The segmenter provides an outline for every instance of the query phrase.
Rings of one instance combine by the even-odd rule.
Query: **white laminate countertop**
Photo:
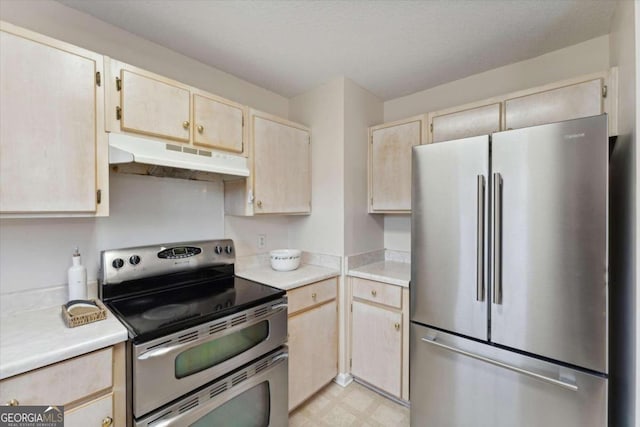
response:
[[[39,310],[26,311],[0,317],[0,379],[2,379],[22,373],[125,341],[129,338],[125,327],[109,311],[106,319],[69,329],[62,318],[60,305]]]
[[[340,275],[339,271],[334,269],[308,264],[303,264],[297,269],[292,271],[284,272],[275,271],[269,266],[261,266],[242,271],[235,271],[237,276],[275,287],[284,290],[289,290],[312,283]]]
[[[408,287],[409,285],[411,274],[411,264],[397,261],[382,261],[360,266],[349,270],[347,275],[386,283],[404,287]]]

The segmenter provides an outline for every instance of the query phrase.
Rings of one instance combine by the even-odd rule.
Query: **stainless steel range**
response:
[[[285,345],[287,333],[287,303],[284,291],[237,277],[234,273],[234,246],[231,240],[186,242],[102,251],[101,258],[99,288],[100,298],[128,329],[130,338],[127,344],[128,425],[157,427],[228,425],[254,427],[287,425],[287,389],[288,355]]]

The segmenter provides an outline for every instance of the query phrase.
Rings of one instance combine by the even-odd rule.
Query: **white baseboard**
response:
[[[349,385],[353,380],[353,376],[347,373],[339,373],[334,379],[333,381],[339,385],[343,387],[345,387]]]

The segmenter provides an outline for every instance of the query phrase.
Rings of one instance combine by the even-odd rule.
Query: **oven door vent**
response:
[[[271,359],[267,360],[264,360],[259,363],[255,365],[255,372],[256,374],[260,372],[269,367]]]
[[[187,411],[198,406],[199,404],[199,400],[197,396],[180,406],[178,410],[179,414]]]
[[[234,386],[244,381],[248,378],[248,370],[237,375],[232,378],[232,386]]]
[[[245,313],[242,314],[237,316],[231,319],[231,325],[232,327],[246,322],[247,320],[247,314]]]
[[[209,393],[209,398],[211,399],[220,394],[226,391],[228,387],[226,382],[217,385],[212,388]]]
[[[193,341],[198,339],[199,334],[197,330],[186,334],[179,336],[177,340],[180,343],[184,343]]]
[[[227,322],[225,321],[221,321],[209,326],[209,335],[212,335],[223,330],[227,328]]]
[[[262,307],[262,308],[255,310],[254,315],[257,318],[266,315],[269,310],[269,307]]]

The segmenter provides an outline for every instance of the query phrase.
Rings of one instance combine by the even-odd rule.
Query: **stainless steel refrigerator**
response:
[[[411,423],[412,427],[607,426],[608,320],[607,296],[608,148],[607,119],[605,115],[414,147],[412,163],[412,227],[410,379]]]

